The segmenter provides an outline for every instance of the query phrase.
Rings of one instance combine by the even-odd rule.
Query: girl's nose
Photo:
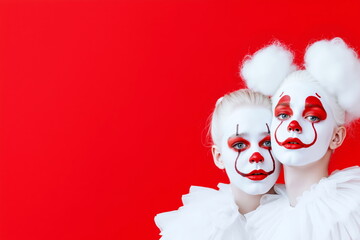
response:
[[[255,163],[253,162],[257,163],[262,162],[260,163],[264,162],[264,157],[258,152],[253,153],[250,157],[249,160],[250,163]]]
[[[288,128],[289,133],[290,131],[294,131],[298,133],[302,133],[302,128],[299,123],[295,120],[291,121],[288,127]]]

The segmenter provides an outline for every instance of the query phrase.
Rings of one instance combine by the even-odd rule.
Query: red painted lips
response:
[[[306,147],[306,143],[305,145],[300,139],[296,138],[287,138],[286,140],[279,144],[282,146],[288,149],[298,149]]]
[[[267,172],[261,169],[259,170],[254,170],[249,173],[245,174],[243,174],[243,177],[246,177],[251,180],[255,181],[259,181],[264,179],[271,174],[271,172]]]

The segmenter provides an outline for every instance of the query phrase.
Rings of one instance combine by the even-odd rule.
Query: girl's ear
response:
[[[225,166],[222,160],[220,151],[219,150],[217,146],[215,145],[213,145],[211,149],[214,162],[216,166],[220,169],[225,169]]]
[[[346,128],[344,126],[340,126],[335,129],[331,140],[329,148],[332,150],[334,150],[342,145],[343,142],[346,136]]]

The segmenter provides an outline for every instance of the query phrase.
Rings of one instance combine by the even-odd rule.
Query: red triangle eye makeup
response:
[[[259,147],[269,150],[271,150],[270,135],[268,135],[259,142]]]
[[[228,140],[228,144],[229,148],[233,149],[235,151],[243,151],[249,148],[250,146],[250,142],[243,138],[239,136],[233,136],[235,137],[230,137]]]

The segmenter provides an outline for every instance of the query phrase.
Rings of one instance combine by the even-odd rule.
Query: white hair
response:
[[[318,83],[331,99],[331,107],[338,125],[349,123],[353,120],[360,117],[360,62],[355,51],[347,46],[345,42],[339,38],[335,38],[331,40],[324,40],[318,41],[312,44],[307,48],[305,56],[305,69],[312,77],[303,77]],[[297,69],[293,63],[293,57],[292,53],[279,43],[276,43],[259,50],[250,59],[248,56],[241,69],[241,75],[249,87],[264,94],[272,96],[281,85],[287,80],[289,75]]]
[[[249,106],[261,106],[271,110],[271,103],[270,98],[258,92],[255,92],[249,89],[241,89],[236,91],[229,93],[218,99],[215,105],[215,108],[213,112],[211,117],[210,132],[213,144],[217,145],[220,141],[222,134],[220,128],[220,124],[223,117],[233,112],[233,110],[240,107]]]

